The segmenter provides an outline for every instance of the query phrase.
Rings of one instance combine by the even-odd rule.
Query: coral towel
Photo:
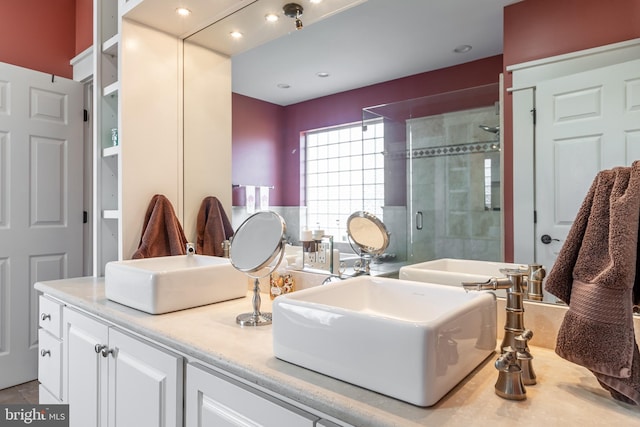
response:
[[[204,255],[219,256],[223,256],[223,252],[222,243],[233,235],[233,229],[220,201],[215,197],[210,196],[203,199],[197,218],[197,222],[196,227],[197,231],[196,252]]]
[[[187,241],[182,227],[169,200],[163,195],[156,194],[152,198],[145,216],[139,247],[133,255],[133,259],[177,255],[182,255],[186,254],[186,245]]]
[[[556,353],[565,359],[583,366],[592,371],[600,383],[616,399],[640,405],[640,355],[635,341],[632,309],[638,247],[638,225],[640,209],[640,162],[636,161],[631,167],[620,167],[598,173],[580,209],[559,255],[546,281],[545,289],[567,303],[569,307],[558,333]]]

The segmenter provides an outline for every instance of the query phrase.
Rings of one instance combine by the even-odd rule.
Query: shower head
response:
[[[492,133],[497,134],[500,132],[500,126],[496,126],[494,127],[483,125],[479,125],[479,128],[483,129],[484,131]]]

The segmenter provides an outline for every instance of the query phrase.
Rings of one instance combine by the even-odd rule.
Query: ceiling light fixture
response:
[[[277,84],[277,87],[282,89],[286,89],[290,88],[290,85],[285,83],[281,83]]]
[[[457,46],[453,51],[456,53],[466,53],[472,50],[472,46],[468,45],[459,45],[461,46]]]
[[[243,34],[241,32],[237,31],[232,31],[230,34],[231,37],[235,39],[239,39],[243,37]]]
[[[283,6],[283,11],[286,16],[293,18],[295,18],[295,25],[297,30],[303,29],[303,24],[299,17],[303,14],[303,7],[296,3],[289,3]]]
[[[323,78],[329,77],[331,75],[327,72],[318,72],[317,71],[316,76]]]
[[[192,12],[188,9],[183,7],[180,7],[176,9],[176,13],[181,16],[185,17],[190,15],[191,13]]]
[[[278,15],[274,14],[275,13],[270,13],[265,16],[265,20],[269,22],[274,22],[278,21],[279,18]]]

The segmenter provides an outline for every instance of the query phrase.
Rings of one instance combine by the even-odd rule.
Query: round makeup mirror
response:
[[[376,216],[364,211],[357,211],[349,216],[347,223],[347,232],[351,241],[357,245],[357,249],[362,253],[373,255],[380,255],[386,250],[389,244],[390,235],[385,226]]]
[[[388,248],[390,235],[382,221],[374,215],[364,211],[357,211],[350,215],[347,221],[347,232],[352,249],[363,258],[365,255],[374,256],[381,255]],[[369,264],[368,260],[364,260],[364,265],[365,273],[369,273]]]
[[[254,278],[253,301],[253,312],[239,315],[235,320],[242,326],[256,326],[271,324],[271,313],[260,313],[261,301],[260,297],[259,278],[266,277],[278,266],[284,255],[286,225],[282,217],[273,211],[260,211],[247,218],[236,231],[230,241],[230,260],[234,268]]]

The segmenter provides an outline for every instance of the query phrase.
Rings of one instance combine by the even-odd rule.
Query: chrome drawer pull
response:
[[[40,353],[42,357],[48,356],[50,357],[51,355],[51,351],[49,350],[42,349]]]
[[[41,316],[41,320],[51,320],[51,315],[49,314],[42,313]]]

